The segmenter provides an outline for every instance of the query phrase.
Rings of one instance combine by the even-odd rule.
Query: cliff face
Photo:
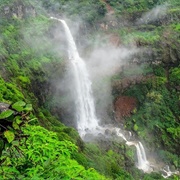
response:
[[[29,4],[29,5],[25,3],[22,1],[16,1],[10,4],[4,5],[1,9],[1,16],[3,16],[10,19],[11,18],[17,18],[21,19],[27,17],[34,17],[36,16],[36,12],[35,7]]]

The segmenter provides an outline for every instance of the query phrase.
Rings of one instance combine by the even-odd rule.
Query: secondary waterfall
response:
[[[92,94],[91,82],[89,78],[89,75],[87,70],[86,65],[82,58],[79,55],[76,45],[69,28],[64,20],[60,20],[55,18],[51,18],[57,20],[61,22],[62,23],[65,30],[65,34],[67,38],[68,44],[68,55],[69,59],[72,64],[75,84],[74,90],[76,95],[76,110],[77,128],[82,138],[88,129],[92,131],[96,130],[98,126],[98,120],[95,113],[95,109],[94,100]]]
[[[148,172],[152,171],[152,167],[151,169],[149,162],[147,160],[145,151],[143,146],[141,142],[135,142],[127,141],[126,144],[130,146],[133,145],[136,147],[137,155],[138,163],[137,161],[137,166],[138,168],[143,170],[144,172]]]
[[[133,146],[132,145],[136,147],[137,161],[138,159],[137,165],[138,169],[140,169],[144,171],[145,172],[151,172],[152,170],[151,166],[150,168],[150,163],[148,161],[146,157],[146,154],[143,146],[141,142],[137,141],[128,141],[126,137],[122,134],[120,129],[119,128],[115,128],[117,136],[121,137],[125,140],[127,145],[129,146]]]

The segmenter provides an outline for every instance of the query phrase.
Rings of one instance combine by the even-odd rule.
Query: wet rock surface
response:
[[[36,16],[36,12],[34,7],[31,5],[26,5],[22,2],[20,1],[7,5],[5,5],[5,6],[1,8],[1,13],[0,13],[1,15],[6,17],[7,18],[17,18],[21,19],[25,17],[30,17],[28,16],[34,17]]]

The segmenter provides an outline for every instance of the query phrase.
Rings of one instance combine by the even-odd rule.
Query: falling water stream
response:
[[[73,68],[72,68],[74,76],[75,85],[74,89],[76,96],[76,110],[77,128],[81,136],[81,137],[85,135],[88,129],[92,131],[96,130],[98,127],[98,120],[96,116],[95,109],[94,101],[92,93],[91,82],[89,78],[89,75],[86,66],[85,62],[80,58],[76,45],[69,29],[69,28],[64,20],[60,20],[55,18],[52,18],[61,22],[63,25],[67,39],[68,43],[68,53],[69,59]]]
[[[148,160],[147,160],[145,151],[143,146],[141,142],[137,141],[128,141],[127,139],[122,132],[123,131],[119,128],[115,127],[110,127],[107,125],[103,127],[99,125],[99,122],[96,116],[95,107],[95,105],[92,92],[91,83],[85,62],[83,60],[79,55],[76,45],[69,28],[64,20],[59,19],[52,17],[50,18],[53,19],[60,21],[63,25],[68,43],[68,56],[71,63],[74,76],[74,83],[75,85],[74,90],[76,94],[76,110],[77,128],[80,135],[83,139],[86,135],[86,133],[90,133],[94,135],[98,135],[99,133],[104,134],[107,129],[116,133],[117,136],[122,138],[126,143],[128,146],[132,146],[132,145],[136,147],[137,158],[138,162],[137,163],[137,167],[145,172],[151,172],[152,170],[151,166]],[[170,174],[171,170],[170,172],[168,168],[168,171]]]

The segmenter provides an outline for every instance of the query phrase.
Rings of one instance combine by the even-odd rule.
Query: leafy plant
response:
[[[176,85],[180,84],[180,68],[178,67],[174,68],[172,68],[170,72],[170,80]]]
[[[108,179],[103,176],[99,174],[92,168],[85,170],[83,166],[79,165],[76,160],[70,159],[73,153],[77,152],[77,147],[69,141],[59,141],[56,133],[47,130],[39,126],[32,126],[28,125],[22,129],[23,133],[26,138],[22,138],[19,143],[21,146],[12,145],[12,146],[9,150],[3,151],[3,156],[2,154],[1,161],[3,158],[3,163],[1,164],[0,175],[1,178],[6,179],[10,178],[15,179],[23,179],[21,178],[30,179],[62,179],[87,179],[91,180],[96,179]]]
[[[11,105],[11,107],[4,109],[0,114],[0,128],[1,126],[0,133],[1,131],[0,138],[1,139],[4,146],[0,149],[1,153],[6,144],[9,146],[11,146],[13,141],[19,139],[20,139],[20,135],[21,129],[22,126],[30,121],[29,117],[30,113],[32,110],[32,106],[31,104],[27,104],[23,101],[19,101]]]

